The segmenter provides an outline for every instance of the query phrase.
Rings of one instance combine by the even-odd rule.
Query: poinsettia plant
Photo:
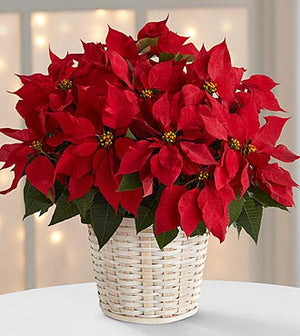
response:
[[[299,158],[284,145],[276,143],[288,118],[268,114],[261,123],[260,114],[264,111],[284,112],[271,90],[277,85],[270,77],[255,74],[248,79],[242,79],[245,69],[232,66],[225,40],[207,51],[204,46],[199,50],[185,38],[169,30],[165,21],[147,23],[139,32],[136,40],[110,28],[105,43],[83,43],[83,53],[69,54],[61,59],[50,51],[51,62],[47,74],[19,75],[23,87],[14,93],[20,97],[16,109],[25,122],[27,128],[20,130],[2,128],[0,132],[20,142],[1,146],[0,160],[6,163],[2,168],[12,167],[14,179],[10,188],[0,193],[5,194],[16,188],[22,176],[27,176],[24,191],[25,217],[37,212],[41,215],[54,205],[55,209],[49,226],[80,214],[81,222],[92,225],[101,247],[111,238],[125,216],[134,217],[137,233],[152,225],[161,249],[175,238],[180,228],[189,236],[200,235],[208,231],[223,242],[228,226],[233,224],[239,232],[243,229],[257,242],[263,208],[272,206],[285,210],[293,205],[293,187],[297,186],[288,172],[273,160],[291,162]]]

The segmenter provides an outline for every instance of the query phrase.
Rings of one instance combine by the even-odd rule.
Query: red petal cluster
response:
[[[68,187],[70,201],[82,197],[96,186],[116,211],[120,205],[136,216],[142,199],[150,195],[161,183],[164,187],[155,218],[156,232],[160,234],[180,226],[189,236],[202,221],[209,230],[223,242],[229,220],[228,206],[238,193],[242,196],[251,185],[257,185],[279,203],[286,206],[293,206],[292,187],[297,186],[287,171],[270,161],[272,157],[283,162],[291,162],[299,158],[283,145],[276,144],[287,118],[275,116],[265,117],[265,123],[261,126],[259,116],[262,110],[283,111],[271,90],[277,84],[267,76],[255,75],[243,81],[244,68],[233,68],[225,40],[208,51],[203,47],[199,50],[185,38],[169,30],[165,21],[147,23],[138,33],[138,40],[110,28],[105,43],[83,43],[83,53],[69,54],[61,59],[50,52],[51,63],[47,75],[19,76],[23,86],[14,93],[20,97],[16,109],[26,123],[26,129],[20,131],[2,127],[1,132],[20,142],[13,144],[4,144],[0,150],[0,160],[6,163],[2,168],[13,167],[15,177],[10,188],[0,193],[6,193],[17,187],[18,182],[23,175],[47,197],[53,197],[55,180]],[[138,173],[142,187],[128,191],[118,191],[123,174]]]

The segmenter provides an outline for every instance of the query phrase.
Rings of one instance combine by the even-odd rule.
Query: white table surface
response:
[[[105,316],[99,309],[95,283],[91,283],[51,287],[0,295],[0,336],[6,336],[70,336],[95,336],[120,336],[195,336],[209,335],[238,336],[300,336],[300,288],[250,283],[214,281],[204,281],[199,313],[188,319],[165,325],[140,325],[116,321]]]

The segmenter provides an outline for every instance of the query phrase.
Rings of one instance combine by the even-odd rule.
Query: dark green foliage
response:
[[[24,219],[28,216],[33,214],[37,212],[40,212],[40,216],[41,215],[49,210],[48,209],[54,204],[51,200],[46,198],[43,193],[42,193],[34,187],[26,180],[26,182],[23,193],[24,197],[25,209],[25,214],[23,219]]]
[[[105,245],[115,232],[119,226],[123,218],[125,211],[120,208],[116,214],[115,211],[111,206],[99,192],[95,197],[90,211],[91,217],[92,226],[98,241],[100,249]]]
[[[257,186],[251,186],[248,191],[249,196],[254,199],[258,202],[265,207],[276,207],[286,211],[288,211],[287,207],[284,206],[279,203],[266,193],[263,191]]]
[[[179,232],[177,228],[160,234],[159,234],[155,236],[156,238],[156,240],[160,249],[162,249],[172,241],[175,239]]]
[[[68,203],[68,199],[69,195],[66,191],[61,194],[56,203],[56,207],[50,223],[49,226],[53,225],[71,218],[79,214],[79,211],[74,201]]]
[[[199,235],[202,235],[206,233],[207,229],[204,223],[204,222],[201,221],[197,226],[195,230],[194,230],[190,236],[191,237]]]
[[[237,198],[237,200],[233,200],[229,205],[228,210],[229,208],[229,213],[230,221],[229,225],[230,225],[236,221],[240,215],[244,204],[245,200],[244,198]]]
[[[156,46],[159,38],[157,37],[155,38],[146,38],[140,39],[137,43],[138,52],[141,53],[146,53],[150,51],[151,47],[152,46]]]
[[[122,176],[122,179],[120,185],[118,189],[119,193],[121,191],[128,191],[137,189],[141,187],[142,186],[138,173],[133,173],[131,174],[126,174]]]
[[[94,198],[99,189],[95,188],[92,188],[86,195],[80,198],[73,201],[77,207],[81,218],[81,222],[87,224],[91,224],[90,209],[93,203]]]
[[[236,225],[238,232],[242,231],[240,227],[244,228],[247,233],[252,237],[256,244],[258,240],[258,236],[260,229],[263,208],[262,205],[253,199],[249,197],[250,198],[246,198],[245,203],[244,201],[243,209],[239,217],[236,222],[238,224]]]

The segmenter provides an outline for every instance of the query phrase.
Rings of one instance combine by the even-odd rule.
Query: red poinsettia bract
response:
[[[124,209],[139,220],[138,214],[149,213],[155,220],[155,231],[157,235],[180,227],[190,237],[200,224],[223,242],[230,221],[229,204],[238,204],[237,211],[247,217],[244,205],[255,204],[260,212],[265,204],[262,199],[272,206],[293,206],[293,187],[297,186],[290,174],[275,161],[292,162],[299,158],[285,146],[277,143],[287,119],[276,115],[266,116],[263,123],[260,115],[269,109],[273,114],[284,112],[271,90],[278,84],[265,75],[253,75],[248,79],[243,79],[246,69],[233,66],[225,40],[207,51],[204,46],[199,50],[185,38],[167,28],[167,20],[147,23],[138,33],[137,40],[110,27],[105,43],[83,43],[83,53],[69,53],[61,59],[50,51],[50,63],[47,74],[19,75],[22,87],[14,93],[19,97],[16,109],[25,122],[26,128],[22,130],[1,128],[2,133],[18,141],[12,144],[4,144],[0,150],[0,161],[4,162],[2,169],[12,168],[15,175],[11,186],[3,194],[15,189],[21,177],[25,175],[29,183],[55,203],[62,192],[68,195],[68,203],[88,195],[85,205],[90,203],[95,191],[104,197],[94,197],[91,202],[102,200],[111,205],[116,216]],[[241,228],[243,218],[238,216],[234,218]],[[254,192],[259,192],[259,196],[251,198]],[[89,212],[81,214],[88,220]]]

